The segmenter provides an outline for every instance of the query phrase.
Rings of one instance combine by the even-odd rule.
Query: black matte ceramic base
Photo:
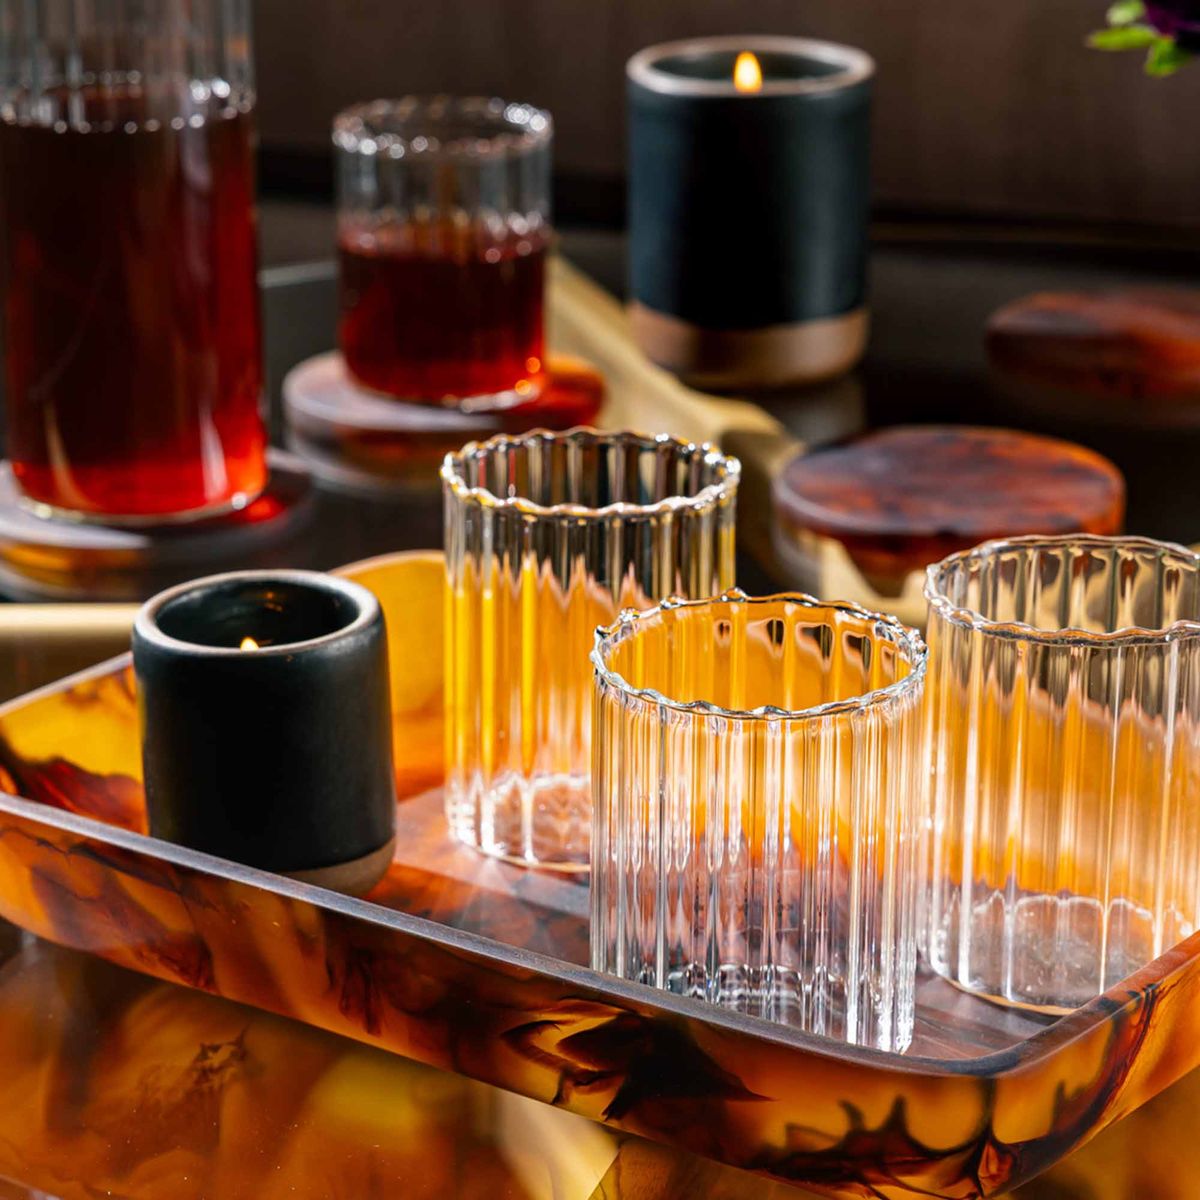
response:
[[[646,48],[627,63],[629,134],[629,294],[635,305],[635,333],[652,358],[696,383],[712,388],[770,387],[815,382],[848,369],[861,353],[865,322],[872,60],[855,48],[798,38],[751,36],[698,38]],[[734,80],[735,62],[742,51],[757,54],[763,68],[760,88],[740,91]],[[649,332],[636,314],[658,318]]]
[[[385,871],[395,830],[395,794],[386,631],[379,602],[370,591],[346,579],[310,571],[250,571],[214,576],[168,589],[142,606],[133,625],[133,657],[141,718],[144,781],[151,835],[264,870],[292,875],[346,891],[367,890]]]
[[[870,114],[872,62],[861,50],[797,37],[696,37],[644,49],[629,60],[629,295],[637,304],[698,330],[720,331],[720,337],[760,339],[764,331],[780,331],[753,354],[787,358],[791,331],[863,310],[870,189]],[[732,76],[739,52],[758,54],[763,68],[761,88],[740,92]],[[836,372],[832,366],[819,371],[769,370],[768,377],[783,382],[825,377]],[[712,370],[688,373],[713,378]]]

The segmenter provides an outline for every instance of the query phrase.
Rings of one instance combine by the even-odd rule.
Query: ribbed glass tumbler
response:
[[[591,824],[590,766],[592,687],[588,656],[596,625],[612,621],[622,607],[647,607],[665,595],[710,596],[733,583],[734,519],[740,464],[711,447],[662,436],[577,430],[497,437],[448,456],[443,467],[447,579],[446,812],[454,836],[486,853],[537,866],[584,870],[588,867]]]
[[[591,963],[598,970],[851,1042],[897,1052],[907,1047],[913,1031],[920,820],[919,746],[925,649],[918,635],[895,621],[847,604],[828,604],[799,594],[752,599],[736,591],[704,602],[669,602],[642,614],[629,612],[597,636],[593,659],[596,683]]]
[[[1200,557],[1184,548],[1143,539],[1080,536],[997,541],[946,559],[928,571],[930,677],[928,689],[933,800],[930,846],[929,953],[933,969],[967,989],[998,1000],[1058,1012],[1092,999],[1193,932],[1200,914]]]
[[[437,95],[360,103],[338,114],[332,126],[338,200],[339,307],[338,340],[346,367],[366,387],[407,401],[497,410],[535,398],[544,379],[544,281],[550,242],[551,116],[533,106],[492,98]]]

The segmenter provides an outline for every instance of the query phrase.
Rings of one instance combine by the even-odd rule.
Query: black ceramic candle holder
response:
[[[650,358],[699,386],[726,389],[810,383],[841,374],[859,361],[868,332],[865,298],[869,188],[869,108],[874,64],[864,52],[830,43],[783,37],[720,37],[663,44],[636,53],[627,66],[629,123],[629,195],[631,318],[634,336]]]
[[[144,776],[151,834],[229,859],[351,893],[367,891],[386,871],[394,846],[395,810],[386,638],[382,611],[371,591],[345,580],[310,571],[230,572],[163,591],[144,605],[134,623],[133,650],[142,725]]]

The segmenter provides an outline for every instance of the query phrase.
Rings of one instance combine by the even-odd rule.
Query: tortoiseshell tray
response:
[[[360,564],[347,572],[377,592],[388,616],[395,691],[397,762],[401,791],[399,851],[389,875],[366,900],[353,900],[151,839],[145,835],[135,697],[127,658],[116,659],[0,708],[0,809],[0,915],[40,935],[134,969],[281,1014],[574,1111],[612,1126],[838,1197],[995,1196],[1039,1172],[1200,1063],[1200,933],[1083,1009],[1059,1020],[993,1007],[926,976],[919,985],[916,1041],[905,1057],[854,1048],[593,973],[587,967],[587,883],[482,859],[447,839],[436,786],[441,770],[441,563],[437,555],[415,554]]]

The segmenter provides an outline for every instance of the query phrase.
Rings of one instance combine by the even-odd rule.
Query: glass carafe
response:
[[[263,489],[266,477],[253,159],[254,99],[248,5],[242,0],[0,0],[0,284],[2,288],[9,454],[20,491],[37,509],[106,522],[156,523],[240,508]]]

